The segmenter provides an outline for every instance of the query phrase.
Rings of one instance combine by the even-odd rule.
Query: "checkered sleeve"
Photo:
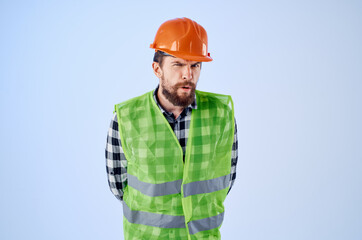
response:
[[[235,122],[235,126],[234,137],[234,141],[232,146],[231,163],[231,176],[229,184],[229,189],[228,193],[229,193],[235,181],[236,177],[236,169],[238,158],[238,143],[237,132],[237,128],[236,119]]]
[[[106,166],[108,181],[109,186],[111,191],[115,196],[118,199],[122,201],[123,197],[123,191],[127,184],[127,161],[124,154],[122,147],[118,129],[118,124],[117,115],[115,112],[108,131],[107,142],[105,150]]]

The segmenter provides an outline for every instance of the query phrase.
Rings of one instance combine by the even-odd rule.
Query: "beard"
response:
[[[161,84],[162,88],[162,93],[166,98],[166,99],[170,102],[175,106],[184,107],[184,108],[188,106],[192,103],[194,102],[195,96],[195,90],[196,86],[192,82],[188,82],[177,84],[173,86],[165,87],[167,86],[163,83],[165,82],[164,80]],[[180,95],[178,95],[177,90],[181,87],[185,86],[187,85],[191,86],[191,90],[189,93],[185,92]]]

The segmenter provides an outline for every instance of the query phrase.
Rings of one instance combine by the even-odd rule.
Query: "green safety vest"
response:
[[[123,220],[125,240],[176,239],[221,239],[219,228],[223,220],[224,212],[223,204],[229,188],[231,161],[231,153],[234,136],[234,113],[232,100],[230,96],[196,91],[197,110],[193,108],[185,155],[185,161],[183,161],[183,151],[172,129],[155,102],[152,91],[143,95],[116,105],[120,136],[124,153],[128,163],[127,168],[128,186],[124,189],[123,202],[123,208],[124,216]]]

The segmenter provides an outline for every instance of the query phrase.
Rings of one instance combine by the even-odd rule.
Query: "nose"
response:
[[[187,81],[192,80],[193,77],[193,73],[190,65],[189,66],[188,64],[184,67],[183,71],[182,75],[183,73],[182,79]]]

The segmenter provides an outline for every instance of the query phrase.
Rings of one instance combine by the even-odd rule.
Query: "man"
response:
[[[116,105],[113,118],[109,129],[106,150],[106,160],[109,186],[116,197],[123,202],[123,222],[125,239],[221,239],[219,229],[223,220],[224,212],[223,202],[231,188],[236,177],[237,151],[237,133],[231,96],[203,92],[195,90],[200,74],[202,63],[212,61],[207,49],[208,45],[206,32],[202,26],[186,17],[167,21],[161,25],[151,47],[156,50],[152,67],[155,75],[159,78],[159,84],[155,90]]]

